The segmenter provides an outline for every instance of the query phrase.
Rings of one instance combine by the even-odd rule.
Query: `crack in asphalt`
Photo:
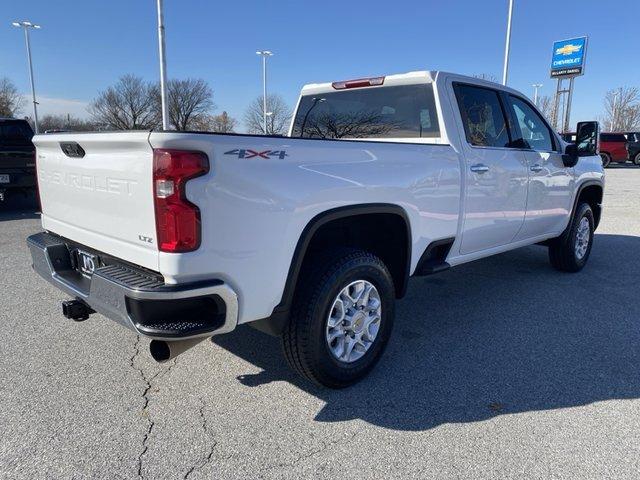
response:
[[[154,423],[148,414],[147,409],[149,402],[148,393],[151,388],[150,378],[148,379],[142,368],[137,367],[135,364],[135,359],[140,353],[140,336],[138,335],[134,344],[134,352],[130,359],[130,366],[139,373],[145,385],[142,395],[143,401],[142,410],[142,415],[146,420],[148,424],[147,429],[142,441],[142,450],[137,459],[138,467],[137,473],[139,478],[144,478],[142,471],[143,463],[143,458],[148,449],[148,439],[154,427]]]
[[[185,480],[193,473],[198,470],[200,470],[210,463],[213,456],[214,450],[217,445],[217,441],[213,441],[210,447],[208,452],[199,463],[191,467],[185,474],[183,478]],[[199,410],[199,414],[201,419],[201,425],[204,432],[207,436],[212,437],[209,431],[208,422],[206,416],[204,412],[205,406],[204,400],[200,397],[201,405]]]
[[[284,463],[276,464],[269,466],[262,471],[264,472],[278,468],[288,468],[296,466],[299,463],[320,454],[333,447],[341,443],[352,441],[360,432],[354,432],[347,436],[347,437],[328,442],[321,441],[321,447],[315,449],[297,456],[293,461]]]
[[[173,362],[167,369],[158,371],[149,378],[143,370],[135,365],[135,359],[140,355],[140,336],[138,335],[134,344],[134,352],[129,361],[131,368],[138,372],[145,385],[144,390],[141,396],[143,400],[142,411],[142,415],[146,420],[148,424],[147,430],[142,441],[142,449],[137,459],[138,467],[137,474],[140,479],[145,478],[142,472],[143,468],[143,459],[149,447],[148,442],[150,436],[154,428],[155,422],[151,418],[148,411],[149,401],[150,403],[149,393],[152,387],[152,381],[164,377],[177,364],[177,358],[174,358]]]

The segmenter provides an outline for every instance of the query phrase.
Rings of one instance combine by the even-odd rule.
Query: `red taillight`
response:
[[[189,252],[197,249],[200,245],[201,237],[200,212],[197,206],[187,200],[185,192],[185,186],[188,180],[204,175],[209,171],[208,157],[203,152],[166,149],[154,149],[153,182],[157,238],[159,251],[174,253]]]
[[[379,86],[384,84],[385,77],[384,76],[380,77],[376,77],[357,79],[337,82],[333,82],[332,85],[333,88],[338,90],[343,89],[355,88],[373,86]]]

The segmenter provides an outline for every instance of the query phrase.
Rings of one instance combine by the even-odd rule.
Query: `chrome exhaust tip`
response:
[[[199,337],[190,339],[172,341],[156,340],[151,340],[149,349],[152,358],[159,363],[163,363],[172,359],[208,338],[209,337]]]

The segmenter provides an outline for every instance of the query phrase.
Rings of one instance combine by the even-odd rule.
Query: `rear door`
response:
[[[513,95],[505,95],[513,119],[515,142],[522,145],[529,172],[529,178],[526,213],[524,224],[515,240],[522,240],[551,233],[558,233],[565,229],[571,210],[574,181],[573,169],[564,166],[559,146],[549,126],[544,119],[528,101],[521,97]]]
[[[611,156],[611,161],[618,161],[625,160],[627,156],[626,147],[626,143],[627,141],[624,135],[615,133],[602,133],[600,137],[601,143],[600,151],[607,153]]]
[[[615,161],[625,161],[628,155],[626,147],[627,141],[624,135],[620,134],[613,135],[612,150],[612,159]]]
[[[155,212],[153,198],[153,152],[148,140],[149,132],[119,132],[115,133],[61,134],[36,135],[33,140],[37,150],[37,165],[43,227],[47,230],[97,250],[150,269],[158,270],[158,250],[156,242]]]
[[[454,88],[465,135],[462,145],[466,166],[466,187],[464,203],[464,219],[460,253],[467,254],[511,243],[523,224],[525,216],[528,175],[526,159],[522,151],[512,148],[512,139],[508,125],[505,107],[498,91],[484,87],[454,82]]]

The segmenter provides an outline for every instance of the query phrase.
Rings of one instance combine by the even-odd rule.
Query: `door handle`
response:
[[[484,173],[488,171],[489,171],[489,167],[483,164],[474,164],[476,165],[472,165],[470,168],[471,171],[477,173]]]
[[[530,166],[530,171],[535,172],[539,172],[543,170],[543,168],[542,166],[538,164],[533,164],[535,165]]]

